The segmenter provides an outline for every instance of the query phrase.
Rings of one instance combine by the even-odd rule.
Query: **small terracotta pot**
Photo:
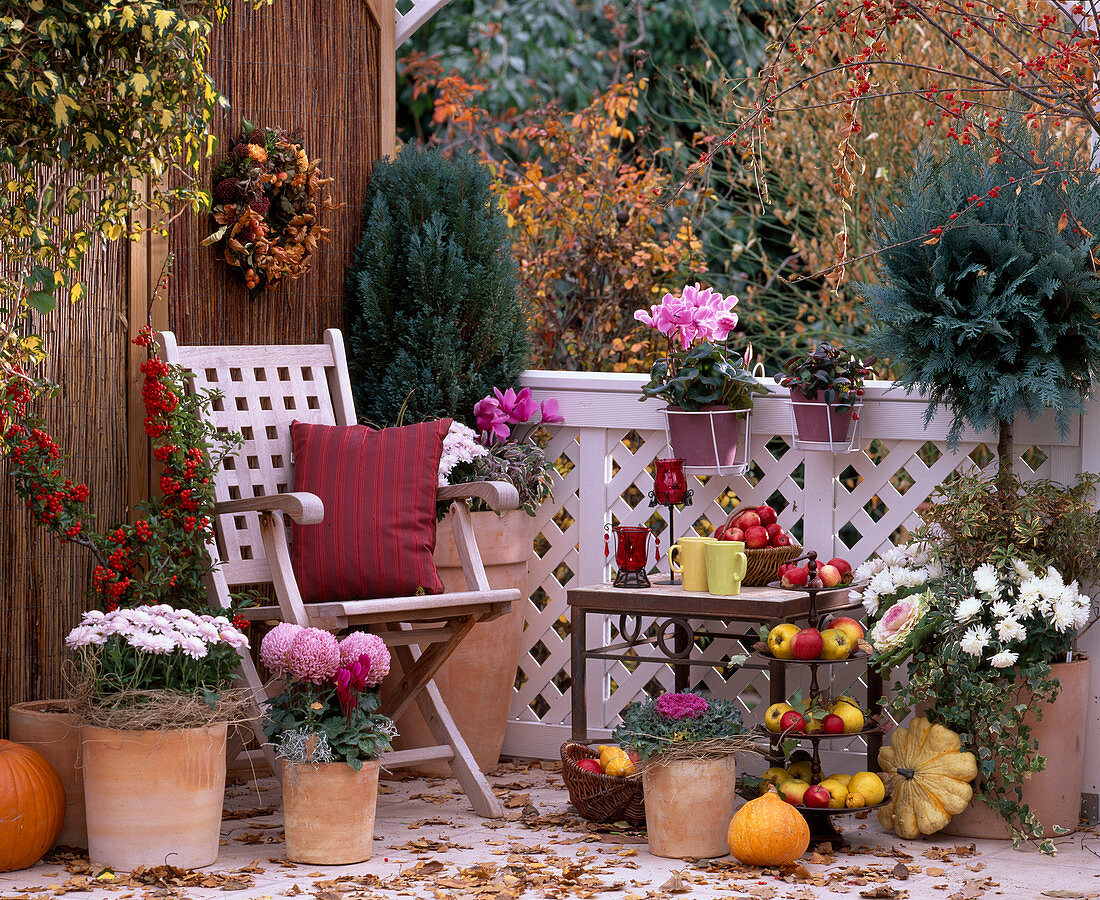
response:
[[[171,865],[191,869],[214,864],[218,854],[226,769],[226,724],[202,728],[129,731],[83,726],[82,741],[89,857],[93,865],[129,870],[139,866]]]
[[[815,443],[846,444],[850,442],[855,424],[852,410],[839,411],[821,398],[810,400],[798,389],[792,388],[790,394],[795,423],[796,433],[799,440]]]
[[[745,429],[746,412],[732,410],[728,407],[710,407],[698,412],[690,412],[669,405],[666,411],[670,444],[674,455],[684,459],[685,467],[697,467],[713,469],[731,467],[736,464],[739,442]]]
[[[1079,824],[1083,778],[1085,734],[1088,724],[1090,669],[1089,659],[1051,665],[1053,674],[1062,686],[1054,703],[1042,704],[1043,716],[1038,722],[1030,710],[1024,720],[1032,729],[1032,737],[1038,741],[1039,753],[1047,759],[1044,770],[1029,777],[1023,784],[1023,801],[1043,824],[1046,837],[1053,836],[1053,825],[1073,831]],[[1010,834],[1004,820],[985,803],[975,800],[963,813],[952,818],[943,833],[963,837],[993,839],[1008,839]]]
[[[10,740],[32,747],[45,757],[61,778],[66,797],[66,809],[64,823],[55,845],[87,848],[87,834],[82,770],[80,760],[81,739],[78,719],[71,711],[71,702],[66,700],[46,700],[14,704],[9,709],[8,723]]]
[[[729,853],[727,838],[728,828],[736,808],[736,768],[734,755],[729,755],[715,760],[683,760],[671,762],[666,765],[650,764],[643,768],[643,787],[650,854],[670,858],[708,858],[724,856]]]
[[[473,527],[490,586],[494,589],[518,588],[521,597],[508,615],[476,625],[441,667],[434,679],[454,720],[481,771],[487,773],[497,767],[508,721],[520,654],[528,592],[528,565],[532,555],[532,518],[521,510],[513,510],[500,517],[493,511],[472,512]],[[467,591],[468,587],[448,516],[438,523],[434,560],[445,591]],[[396,750],[435,745],[436,741],[415,704],[397,720],[399,735],[394,744]],[[447,762],[417,764],[413,770],[429,774],[449,776],[452,770]],[[391,673],[382,687],[385,701],[387,686],[400,684],[400,665],[394,660]]]
[[[342,865],[362,862],[371,859],[378,788],[379,760],[365,761],[358,772],[344,763],[313,764],[305,763],[283,764],[283,797],[286,856],[289,861],[317,865]]]

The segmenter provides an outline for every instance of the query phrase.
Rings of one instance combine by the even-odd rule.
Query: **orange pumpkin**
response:
[[[727,837],[731,853],[743,864],[761,866],[778,866],[793,862],[803,855],[809,847],[810,833],[806,820],[794,807],[783,801],[773,787],[762,796],[746,803],[736,812],[730,823]]]
[[[52,846],[61,830],[66,808],[65,792],[60,778],[46,759],[31,747],[0,739],[0,872],[26,868],[35,864]]]

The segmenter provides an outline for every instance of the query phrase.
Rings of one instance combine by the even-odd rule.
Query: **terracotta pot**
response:
[[[66,797],[66,809],[64,823],[55,845],[87,848],[87,834],[82,770],[80,762],[80,724],[71,710],[71,702],[66,700],[47,700],[14,704],[9,708],[8,727],[10,740],[32,747],[44,756],[61,778]]]
[[[745,430],[746,412],[732,410],[728,407],[710,407],[698,412],[690,412],[669,405],[666,410],[670,445],[675,456],[683,458],[685,466],[713,469],[733,467],[737,462],[737,451],[741,437]]]
[[[524,623],[524,610],[528,593],[528,563],[532,553],[532,518],[519,509],[500,516],[490,511],[472,513],[474,529],[490,586],[495,589],[518,588],[521,597],[508,615],[475,626],[437,673],[435,681],[480,770],[487,773],[497,766],[510,712]],[[448,516],[438,524],[435,562],[446,591],[468,591]],[[436,742],[415,705],[396,722],[401,736],[394,742],[397,749],[430,746]],[[421,764],[415,768],[424,773],[450,775],[450,767],[446,762]],[[392,686],[401,682],[393,673],[385,681]],[[401,670],[395,660],[394,672]]]
[[[302,763],[284,764],[282,780],[286,858],[292,862],[320,865],[342,865],[362,862],[371,859],[378,789],[379,760],[370,760],[357,772],[344,763],[314,764]]]
[[[1027,779],[1023,787],[1023,800],[1043,825],[1046,836],[1052,836],[1054,825],[1070,830],[1078,827],[1083,779],[1085,733],[1088,722],[1090,667],[1087,658],[1072,662],[1052,665],[1052,669],[1061,686],[1056,701],[1043,705],[1043,716],[1039,722],[1030,710],[1025,719],[1039,745],[1039,753],[1047,759],[1045,769]],[[1008,839],[1010,835],[1004,821],[985,803],[975,800],[963,813],[952,818],[942,833],[969,838]]]
[[[82,739],[89,857],[93,865],[129,870],[139,866],[157,866],[165,864],[192,869],[214,864],[218,853],[226,768],[226,724],[203,728],[126,731],[83,726]]]
[[[675,761],[666,765],[650,764],[643,769],[643,787],[650,854],[670,858],[708,858],[724,856],[729,853],[727,838],[728,827],[736,809],[736,768],[734,755],[729,755],[719,759],[702,761],[692,760]]]
[[[795,424],[796,436],[801,441],[830,444],[849,444],[856,421],[852,417],[852,410],[839,411],[821,398],[810,400],[798,389],[792,388],[790,394]]]

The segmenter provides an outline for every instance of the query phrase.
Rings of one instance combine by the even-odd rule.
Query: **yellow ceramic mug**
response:
[[[713,541],[705,546],[705,555],[708,589],[712,595],[735,595],[740,593],[742,580],[745,576],[747,568],[747,557],[745,553],[745,543],[738,541]]]
[[[671,570],[682,577],[682,586],[685,591],[707,591],[708,585],[705,547],[709,544],[718,542],[714,539],[696,536],[683,537],[669,549],[668,554]]]

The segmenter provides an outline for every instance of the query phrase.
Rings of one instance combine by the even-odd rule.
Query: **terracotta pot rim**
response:
[[[50,699],[48,700],[37,700],[14,703],[9,706],[9,716],[12,711],[38,716],[75,716],[73,709],[73,701],[64,699]]]
[[[82,732],[98,732],[111,734],[144,735],[154,734],[163,735],[189,734],[199,732],[214,732],[228,729],[229,723],[222,722],[199,726],[131,729],[111,728],[89,724],[81,725]]]

